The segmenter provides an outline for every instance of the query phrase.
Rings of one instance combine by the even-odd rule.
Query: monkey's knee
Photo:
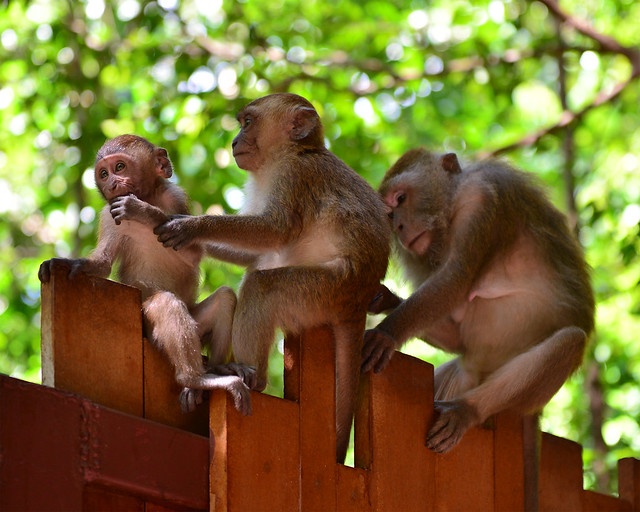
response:
[[[237,303],[237,297],[233,289],[227,286],[222,286],[216,290],[214,294],[223,305],[231,306],[234,310]]]

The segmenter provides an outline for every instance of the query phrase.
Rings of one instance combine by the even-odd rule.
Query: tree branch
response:
[[[640,76],[640,51],[634,47],[625,47],[612,38],[599,33],[585,20],[571,16],[563,11],[559,6],[556,0],[538,0],[549,8],[549,10],[558,20],[571,26],[583,34],[597,42],[603,52],[622,54],[630,61],[632,68],[631,76],[628,80],[618,83],[609,91],[600,91],[594,101],[577,112],[573,112],[565,108],[556,124],[536,132],[529,134],[515,142],[488,152],[481,153],[477,156],[481,159],[493,157],[517,148],[530,146],[546,135],[554,133],[571,125],[582,118],[589,111],[605,103],[613,101],[626,87]]]

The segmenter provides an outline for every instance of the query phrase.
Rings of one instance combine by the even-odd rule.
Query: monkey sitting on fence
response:
[[[365,334],[362,371],[383,370],[397,348],[414,335],[437,347],[460,356],[436,369],[434,387],[437,418],[427,436],[427,447],[442,453],[454,447],[468,428],[505,409],[534,414],[545,405],[580,364],[589,334],[594,326],[594,300],[587,267],[581,249],[565,218],[546,198],[531,176],[496,161],[481,162],[462,169],[455,154],[437,155],[418,148],[405,153],[388,171],[379,188],[395,233],[396,247],[405,271],[416,291],[404,301],[384,287],[370,307],[372,312],[391,311],[379,325]]]
[[[203,253],[203,245],[191,244],[178,251],[162,247],[152,230],[170,219],[169,215],[188,215],[187,197],[182,189],[168,180],[174,170],[166,150],[152,144],[144,138],[133,135],[122,135],[106,142],[98,151],[95,162],[95,178],[98,189],[108,203],[101,212],[100,230],[96,249],[86,258],[66,260],[70,265],[69,278],[81,272],[101,277],[109,277],[114,262],[119,261],[118,281],[137,287],[142,291],[144,331],[148,339],[167,356],[174,368],[176,381],[184,388],[180,396],[182,411],[192,411],[202,400],[202,390],[221,388],[232,394],[237,409],[246,415],[251,412],[249,389],[255,382],[255,371],[226,364],[231,348],[231,326],[236,303],[235,293],[229,287],[222,287],[200,303],[196,303],[199,274],[199,263]],[[44,284],[49,281],[53,259],[41,263],[38,276]],[[202,344],[207,344],[210,351],[207,368],[203,365]]]
[[[257,367],[257,391],[266,386],[268,357],[276,326],[288,333],[300,333],[303,329],[324,324],[331,326],[336,342],[336,399],[337,461],[343,461],[347,449],[359,374],[360,358],[367,307],[385,273],[390,247],[390,230],[380,197],[364,180],[325,147],[322,123],[312,104],[302,97],[292,94],[274,94],[251,102],[237,114],[241,130],[233,142],[233,153],[239,167],[249,171],[246,204],[239,215],[203,216],[172,220],[156,229],[160,241],[169,247],[181,249],[195,240],[219,244],[246,256],[247,271],[241,284],[233,326],[233,353],[239,363]]]

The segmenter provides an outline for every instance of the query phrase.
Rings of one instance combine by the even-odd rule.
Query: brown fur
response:
[[[201,353],[203,339],[210,349],[209,369],[218,368],[229,356],[231,339],[229,334],[236,298],[231,288],[222,288],[200,303],[196,304],[199,275],[198,265],[202,255],[202,246],[193,244],[178,252],[161,246],[153,232],[153,228],[169,220],[169,215],[189,213],[186,194],[178,187],[167,180],[174,170],[166,151],[135,135],[124,135],[106,142],[98,152],[95,164],[96,184],[108,203],[101,212],[99,237],[97,247],[88,258],[71,260],[70,279],[80,271],[102,277],[108,277],[115,262],[119,262],[117,276],[119,281],[139,288],[142,293],[145,334],[168,358],[175,368],[177,382],[185,387],[181,396],[183,410],[191,410],[202,400],[202,389],[225,388],[232,394],[239,410],[249,413],[248,389],[240,377],[206,374]],[[51,260],[40,265],[39,277],[44,282],[49,281]],[[251,374],[240,373],[251,382]]]
[[[442,349],[462,355],[437,370],[435,383],[440,417],[430,432],[428,445],[439,451],[446,451],[454,446],[467,428],[504,409],[536,412],[552,397],[572,371],[579,366],[587,339],[594,326],[594,300],[587,267],[581,250],[564,217],[548,200],[532,176],[497,161],[482,162],[461,170],[453,154],[439,155],[416,148],[407,153],[389,170],[380,187],[396,233],[396,247],[403,265],[417,291],[406,300],[394,299],[388,291],[380,302],[396,307],[379,326],[365,335],[364,369],[382,370],[397,347],[413,336],[419,336]]]
[[[242,127],[233,144],[234,156],[239,166],[251,172],[246,190],[247,201],[240,215],[195,218],[172,221],[156,230],[164,244],[179,248],[193,240],[203,240],[225,245],[240,253],[246,253],[247,270],[239,294],[233,325],[233,350],[238,362],[257,367],[259,390],[266,385],[268,354],[274,339],[274,330],[277,326],[290,333],[299,333],[302,329],[323,324],[331,325],[336,339],[337,389],[337,460],[343,460],[347,447],[358,378],[358,370],[367,306],[386,270],[391,235],[380,198],[362,178],[325,148],[322,125],[316,112],[306,99],[290,94],[276,94],[253,101],[237,115]]]

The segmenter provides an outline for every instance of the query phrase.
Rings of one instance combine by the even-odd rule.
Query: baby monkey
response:
[[[175,370],[176,381],[184,388],[179,398],[183,412],[192,411],[202,400],[202,390],[221,388],[232,394],[237,409],[245,415],[251,412],[249,386],[254,385],[255,375],[250,368],[226,364],[231,348],[231,330],[236,301],[235,293],[229,287],[222,287],[200,303],[196,303],[200,261],[204,251],[203,244],[191,244],[178,251],[163,247],[152,232],[154,228],[168,221],[171,216],[189,216],[186,193],[167,179],[172,176],[173,166],[165,149],[155,146],[143,137],[123,134],[105,143],[98,152],[95,161],[95,182],[108,204],[102,209],[97,247],[87,258],[70,259],[70,279],[81,272],[104,278],[109,277],[114,262],[119,261],[117,277],[120,282],[139,288],[142,292],[144,335],[168,357]],[[53,259],[41,263],[38,276],[43,284],[49,281]],[[202,345],[207,345],[210,350],[208,365],[203,364]]]

